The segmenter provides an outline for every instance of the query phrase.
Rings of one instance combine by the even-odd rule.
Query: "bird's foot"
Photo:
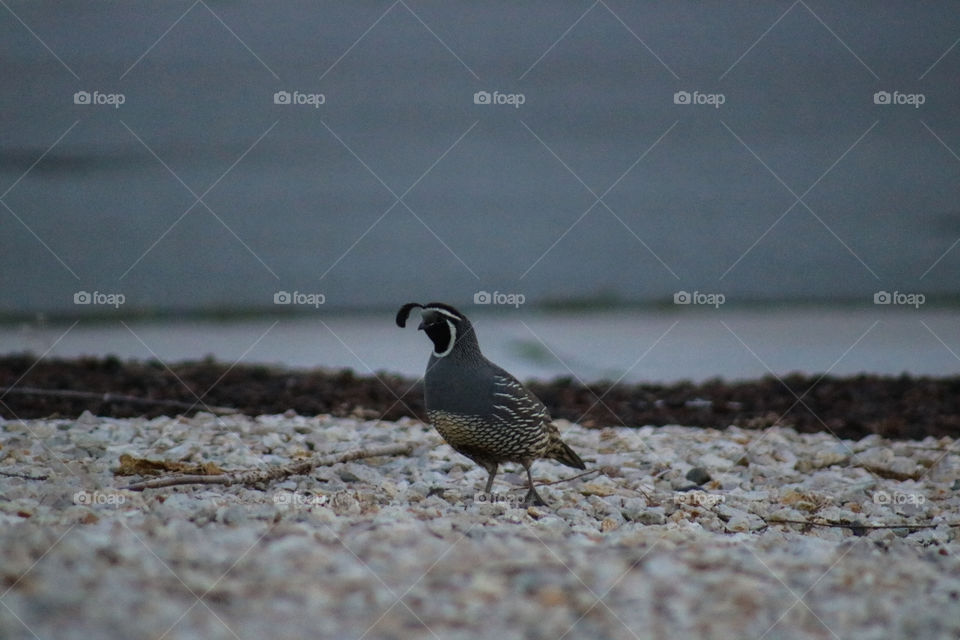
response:
[[[523,504],[524,507],[535,506],[549,506],[540,495],[536,491],[533,487],[531,487],[525,497]]]

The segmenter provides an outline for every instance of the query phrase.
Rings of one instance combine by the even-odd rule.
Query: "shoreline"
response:
[[[422,394],[416,379],[392,374],[361,375],[351,370],[298,369],[241,363],[233,365],[209,359],[167,365],[156,361],[124,361],[114,357],[58,359],[21,355],[0,357],[0,417],[11,419],[77,417],[85,411],[108,417],[151,417],[186,414],[222,407],[250,416],[291,412],[306,416],[322,414],[370,419],[424,418]],[[569,378],[529,382],[529,387],[545,403],[555,419],[565,419],[589,428],[685,425],[723,429],[732,425],[753,430],[774,426],[791,427],[802,433],[829,432],[843,438],[857,439],[873,434],[895,439],[953,436],[960,431],[960,377],[931,377],[863,375],[843,377],[793,374],[779,379],[769,376],[754,381],[654,384],[579,383]],[[125,401],[122,396],[130,396],[156,404]],[[79,391],[88,397],[63,397]],[[46,396],[44,390],[65,395]]]

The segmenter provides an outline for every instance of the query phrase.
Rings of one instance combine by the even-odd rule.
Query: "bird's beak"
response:
[[[424,331],[438,320],[434,312],[428,310],[422,313],[421,317],[421,321],[418,326],[418,330]]]

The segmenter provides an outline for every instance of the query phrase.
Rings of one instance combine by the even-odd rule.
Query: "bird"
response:
[[[518,463],[526,469],[528,490],[523,506],[547,505],[534,487],[530,466],[537,459],[554,459],[572,468],[585,469],[584,461],[563,441],[544,404],[512,375],[486,358],[481,351],[476,333],[469,319],[454,307],[440,302],[424,304],[412,302],[402,305],[396,316],[396,324],[403,329],[411,311],[416,308],[421,309],[421,322],[417,329],[424,331],[433,344],[424,379],[424,397],[428,418],[442,437],[454,449],[489,472],[484,492],[489,495],[500,463]]]

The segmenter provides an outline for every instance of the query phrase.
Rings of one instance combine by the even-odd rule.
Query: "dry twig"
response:
[[[152,399],[108,392],[103,393],[64,389],[46,389],[30,387],[0,387],[0,393],[5,394],[9,393],[27,395],[93,400],[104,403],[123,403],[148,406],[160,406],[190,410],[206,410],[218,415],[223,415],[237,413],[236,409],[225,407],[210,407],[199,401],[191,403],[182,401],[163,399]]]
[[[0,470],[0,475],[7,477],[24,479],[27,480],[33,480],[40,481],[48,479],[49,476],[45,475],[39,476],[33,476],[25,474],[14,472],[9,472]]]
[[[568,482],[595,473],[600,473],[602,469],[594,468],[563,479],[546,482],[535,482],[535,486],[546,486],[559,484]]]
[[[132,483],[122,489],[135,491],[189,484],[207,484],[228,485],[239,484],[250,485],[308,473],[315,468],[370,457],[407,455],[411,453],[413,447],[409,444],[394,444],[377,447],[364,448],[340,453],[316,456],[301,461],[266,469],[244,470],[215,475],[183,475],[169,476]]]
[[[812,526],[842,528],[848,528],[856,530],[902,529],[916,529],[935,528],[943,524],[949,527],[960,527],[960,522],[952,523],[910,523],[877,525],[863,524],[855,522],[843,522],[821,521],[823,522],[772,518],[768,519],[764,517],[764,521],[768,524],[794,524]]]

